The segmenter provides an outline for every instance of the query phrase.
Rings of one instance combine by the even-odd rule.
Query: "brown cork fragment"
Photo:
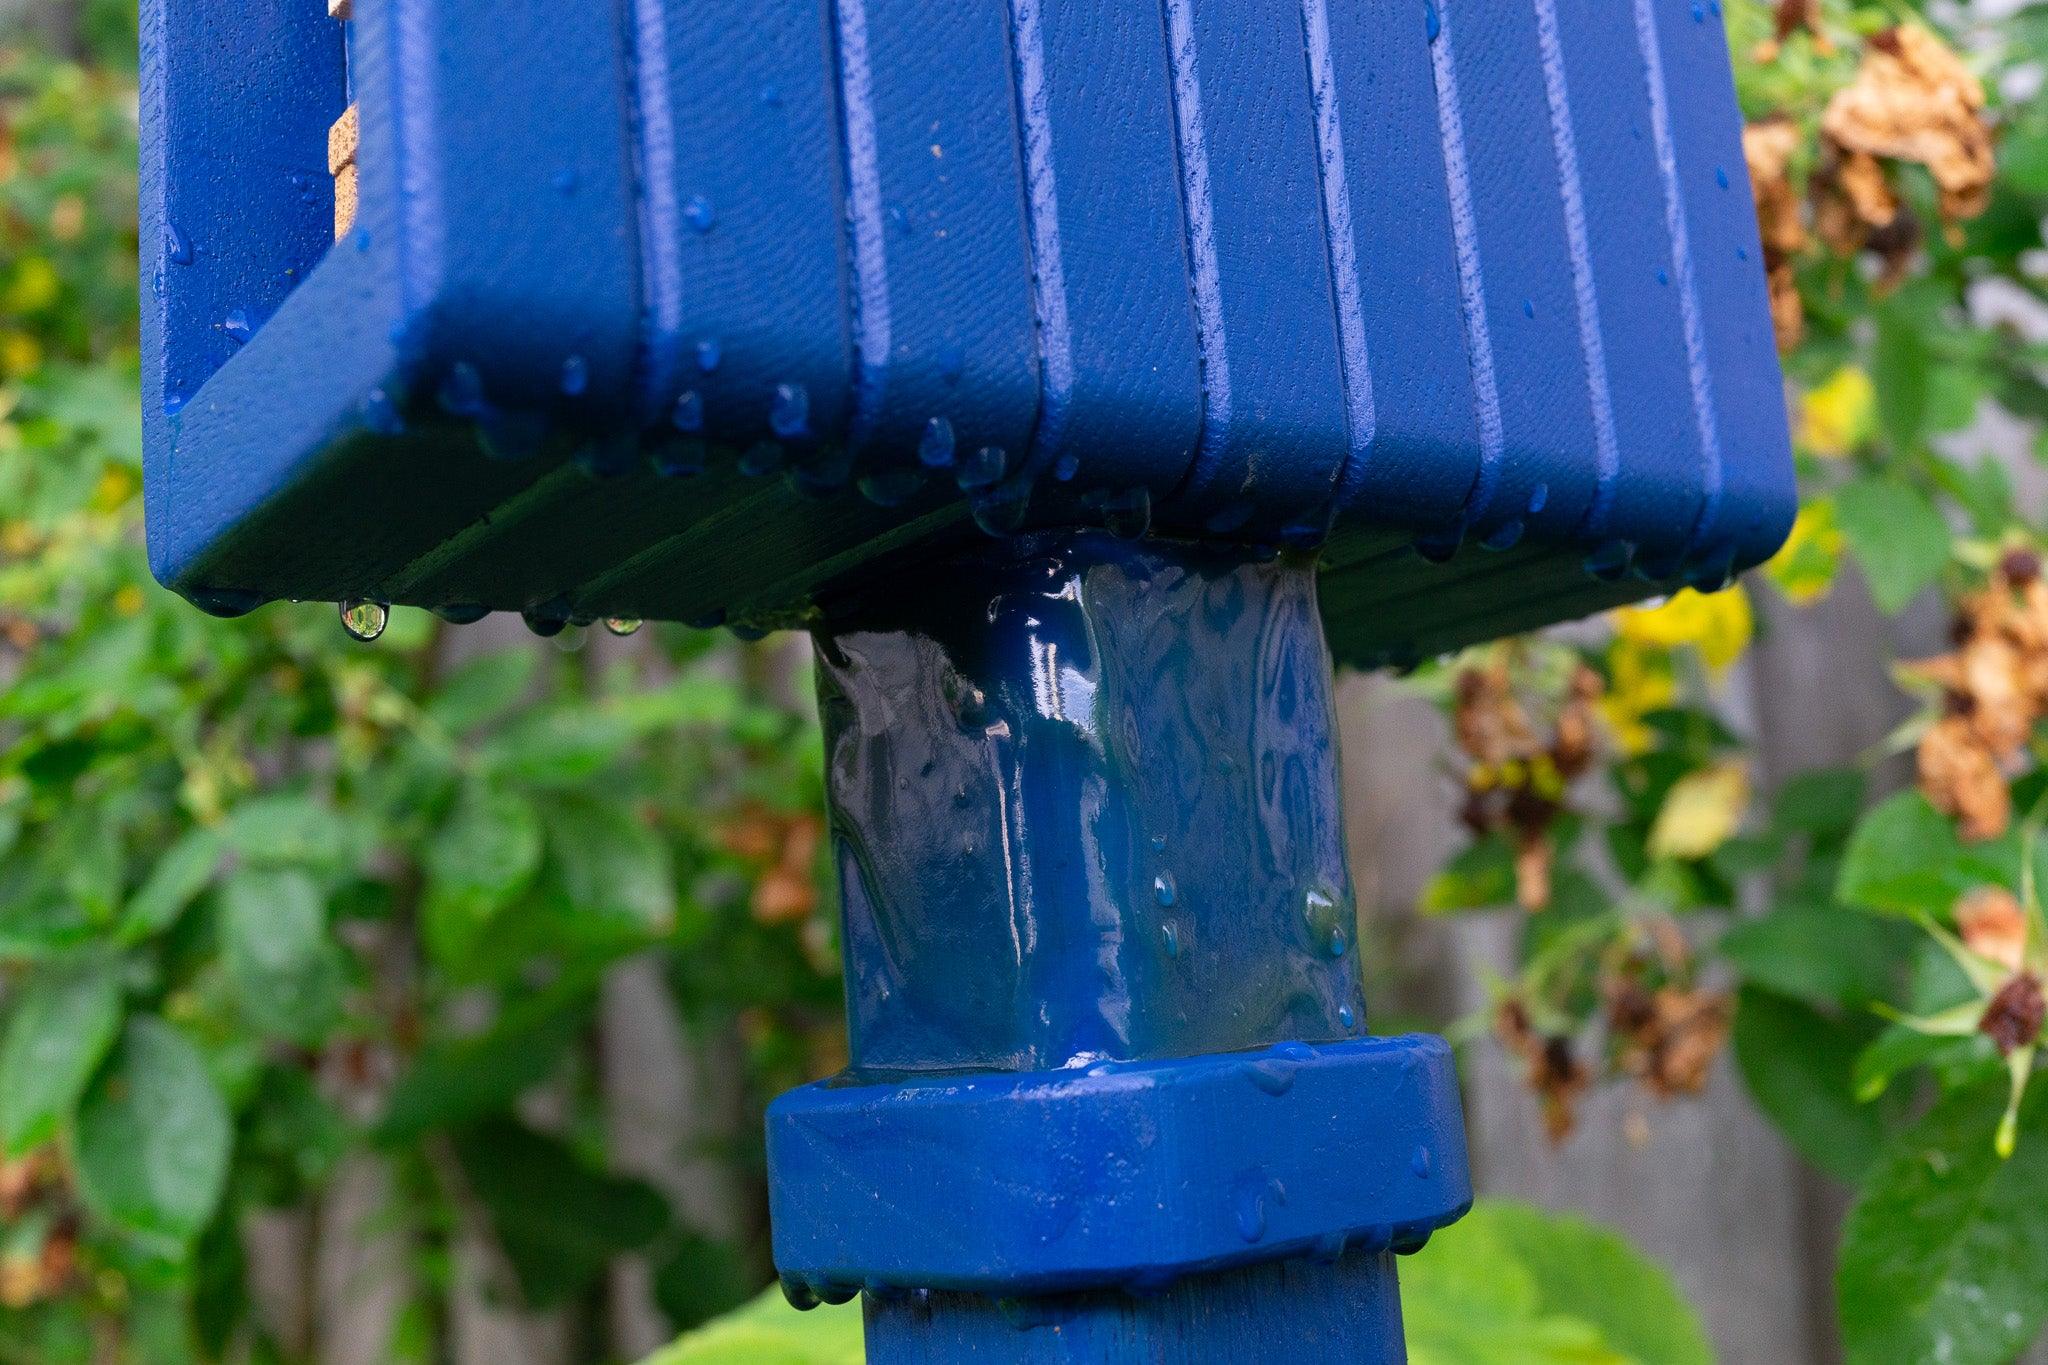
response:
[[[360,133],[359,107],[352,104],[330,128],[328,140],[328,167],[335,183],[335,235],[337,239],[344,235],[355,222],[358,200],[357,157]]]

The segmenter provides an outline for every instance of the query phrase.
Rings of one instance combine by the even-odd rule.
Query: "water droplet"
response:
[[[1070,452],[1060,456],[1053,466],[1053,475],[1058,482],[1071,482],[1080,469],[1080,459],[1077,454]]]
[[[1172,907],[1177,901],[1177,889],[1176,884],[1170,872],[1160,872],[1154,880],[1153,887],[1156,902],[1163,907]]]
[[[589,369],[587,361],[579,355],[573,354],[563,360],[558,383],[560,390],[566,396],[579,396],[586,392],[589,382]]]
[[[783,97],[778,86],[772,83],[766,83],[761,86],[758,92],[758,100],[763,106],[778,107],[783,103]]]
[[[1284,1094],[1291,1088],[1297,1068],[1292,1062],[1275,1059],[1264,1059],[1246,1064],[1246,1073],[1256,1087],[1264,1093],[1276,1097]]]
[[[522,611],[522,618],[529,631],[542,638],[550,638],[561,633],[568,624],[567,615],[555,603],[529,608]]]
[[[1338,1022],[1344,1029],[1349,1030],[1355,1028],[1355,1012],[1349,1004],[1344,1004],[1339,1007],[1337,1014]]]
[[[758,441],[743,452],[738,462],[738,467],[742,473],[751,477],[762,477],[777,472],[782,466],[785,452],[781,445],[772,441]]]
[[[362,404],[362,414],[365,427],[374,433],[382,435],[396,435],[404,430],[403,418],[397,406],[384,388],[376,387],[369,391]]]
[[[1433,0],[1425,0],[1425,26],[1427,38],[1432,43],[1436,41],[1440,35],[1441,29],[1441,19],[1436,5]]]
[[[383,633],[388,622],[388,607],[380,602],[357,599],[342,602],[339,607],[341,622],[346,632],[354,639],[364,642],[374,641]]]
[[[1414,551],[1428,562],[1440,564],[1448,562],[1454,557],[1462,541],[1465,528],[1461,521],[1442,531],[1417,537],[1413,543]]]
[[[1432,1163],[1430,1153],[1425,1146],[1418,1145],[1414,1150],[1411,1156],[1410,1166],[1412,1171],[1417,1178],[1427,1179],[1430,1175]]]
[[[190,266],[196,258],[196,250],[190,238],[174,224],[167,221],[164,227],[164,238],[166,254],[172,263],[181,266]]]
[[[1488,550],[1503,551],[1511,548],[1519,542],[1524,532],[1524,523],[1519,519],[1511,519],[1488,533],[1481,541],[1482,546]]]
[[[603,623],[608,632],[617,637],[628,637],[637,633],[642,627],[643,622],[639,618],[618,616],[605,617]]]
[[[1028,513],[1030,492],[1029,483],[1014,481],[974,498],[971,503],[970,512],[979,529],[990,536],[1001,537],[1014,534],[1022,527]]]
[[[1007,452],[1000,446],[983,446],[961,459],[955,478],[958,487],[965,491],[990,487],[1003,477],[1007,464]]]
[[[1610,582],[1618,580],[1626,574],[1634,557],[1635,547],[1625,540],[1609,540],[1596,547],[1582,560],[1582,567],[1586,573],[1598,580]]]
[[[1746,247],[1739,246],[1736,251],[1737,259],[1746,262],[1749,258],[1749,254]]]
[[[923,485],[923,476],[915,468],[899,467],[863,476],[857,480],[856,487],[863,497],[880,507],[894,507],[902,504],[916,494]]]
[[[1304,893],[1303,904],[1304,917],[1312,924],[1319,925],[1328,921],[1334,914],[1336,906],[1336,899],[1321,888],[1313,887]]]
[[[1221,535],[1231,534],[1242,528],[1250,519],[1256,509],[1252,501],[1246,500],[1226,505],[1206,519],[1205,526],[1210,532]]]
[[[186,395],[172,390],[166,394],[163,404],[164,413],[168,416],[177,415],[188,402]]]
[[[704,404],[701,394],[693,389],[682,391],[671,409],[671,423],[679,432],[696,433],[702,431],[704,424]]]
[[[1262,1239],[1267,1229],[1267,1204],[1269,1200],[1278,1203],[1285,1203],[1285,1192],[1279,1182],[1270,1178],[1260,1181],[1254,1177],[1240,1182],[1234,1197],[1234,1212],[1236,1225],[1242,1239],[1248,1243],[1255,1243]]]
[[[777,385],[770,407],[769,418],[770,427],[778,437],[793,439],[807,432],[809,412],[809,396],[805,386],[785,382]]]
[[[1161,927],[1161,936],[1165,952],[1170,959],[1178,959],[1181,954],[1181,942],[1177,927],[1173,922],[1168,922]]]
[[[1669,272],[1663,268],[1659,268],[1656,273],[1657,282],[1661,285],[1668,286],[1670,282]]]
[[[1162,852],[1168,847],[1168,841],[1165,835],[1153,835],[1150,841],[1152,849],[1156,852]]]
[[[476,366],[464,361],[459,361],[450,367],[438,389],[437,400],[442,408],[450,414],[459,417],[472,417],[482,411],[485,405],[483,382]]]
[[[821,1300],[806,1282],[790,1276],[778,1277],[778,1283],[785,1299],[791,1307],[801,1312],[806,1312],[818,1307]]]
[[[1341,958],[1347,950],[1349,942],[1348,935],[1341,924],[1331,928],[1327,945],[1328,955],[1333,958]]]
[[[1532,515],[1540,513],[1547,504],[1548,494],[1548,488],[1546,483],[1539,483],[1532,489],[1527,506],[1528,513]]]
[[[1525,316],[1530,319],[1534,318],[1536,314],[1535,306],[1532,299],[1525,298],[1523,302],[1523,309]]]
[[[682,209],[682,215],[689,226],[699,233],[708,232],[716,221],[716,212],[710,201],[701,194],[691,196]]]
[[[572,195],[578,187],[579,179],[577,171],[570,167],[563,167],[555,172],[551,182],[556,192],[565,196]]]
[[[261,595],[252,591],[222,588],[202,588],[187,591],[188,599],[202,611],[212,616],[227,619],[243,616],[263,605],[266,599]]]
[[[1133,487],[1105,500],[1101,506],[1105,527],[1115,536],[1125,539],[1137,539],[1145,535],[1151,524],[1151,505],[1149,489],[1141,485]]]
[[[1691,7],[1691,15],[1695,23],[1703,23],[1706,16],[1704,4],[1695,2]]]
[[[955,435],[950,421],[942,416],[935,416],[929,419],[920,438],[917,451],[920,462],[930,468],[942,468],[951,464],[955,454]]]
[[[222,329],[232,343],[238,346],[247,342],[253,331],[249,317],[244,310],[236,309],[228,313],[222,324]]]
[[[695,361],[700,371],[708,374],[718,369],[722,359],[722,345],[716,338],[704,338],[696,342],[694,349]]]
[[[435,614],[448,623],[456,625],[465,625],[474,623],[489,614],[489,608],[481,604],[473,603],[450,603],[433,609]]]
[[[1717,185],[1724,190],[1730,188],[1730,180],[1725,166],[1717,166],[1715,170],[1715,177]]]

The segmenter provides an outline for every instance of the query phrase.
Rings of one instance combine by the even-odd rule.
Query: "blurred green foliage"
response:
[[[571,636],[488,650],[427,614],[398,610],[374,647],[347,638],[330,607],[272,607],[237,623],[207,620],[151,582],[142,551],[137,397],[133,12],[91,6],[81,32],[107,45],[98,61],[59,60],[21,44],[0,49],[0,1360],[30,1362],[293,1358],[249,1308],[240,1226],[253,1211],[304,1206],[346,1160],[380,1160],[393,1173],[391,1205],[372,1221],[403,1235],[410,1293],[389,1358],[443,1359],[453,1243],[482,1237],[508,1273],[491,1292],[535,1308],[593,1302],[610,1257],[629,1248],[650,1258],[661,1305],[683,1326],[744,1299],[767,1278],[758,1229],[732,1244],[693,1228],[652,1185],[608,1172],[595,1021],[605,969],[632,954],[658,958],[685,1020],[744,1040],[746,1106],[835,1066],[840,1012],[834,906],[821,895],[821,755],[801,670],[784,650],[654,627],[628,642]],[[719,1154],[748,1179],[758,1123],[741,1123],[738,1149]],[[538,1085],[549,1095],[545,1125],[519,1099]]]

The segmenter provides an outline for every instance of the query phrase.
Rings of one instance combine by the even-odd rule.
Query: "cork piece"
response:
[[[355,220],[358,201],[358,175],[356,162],[360,136],[359,107],[352,104],[330,128],[328,140],[328,164],[335,183],[335,235],[338,239],[347,232]]]

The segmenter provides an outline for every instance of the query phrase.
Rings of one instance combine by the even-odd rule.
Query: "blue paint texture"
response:
[[[1753,211],[1724,35],[1683,0],[804,0],[508,4],[500,0],[358,0],[345,27],[305,0],[142,0],[145,477],[151,565],[161,580],[220,615],[288,597],[414,603],[460,621],[517,609],[543,634],[606,616],[809,628],[816,638],[847,964],[850,1069],[776,1101],[767,1120],[777,1265],[799,1302],[867,1292],[870,1347],[881,1360],[1401,1359],[1394,1261],[1471,1201],[1450,1053],[1433,1038],[1367,1038],[1337,792],[1331,661],[1388,666],[1689,584],[1713,589],[1776,550],[1794,514],[1790,451]],[[357,222],[332,242],[326,130],[352,100],[361,120]]]
[[[956,1359],[983,1335],[1047,1359],[1147,1358],[1106,1351],[1103,1342],[1178,1341],[1173,1359],[1233,1359],[1258,1332],[1286,1342],[1397,1313],[1390,1251],[1413,1250],[1472,1199],[1450,1050],[1437,1039],[1364,1037],[1355,911],[1342,843],[1330,660],[1321,629],[1312,556],[1079,534],[1023,536],[972,548],[918,577],[835,601],[815,625],[833,843],[842,885],[851,1065],[840,1077],[787,1094],[770,1106],[768,1136],[776,1264],[798,1303],[870,1291],[870,1343],[886,1359]],[[1199,1346],[1185,1336],[1190,1303],[1261,1303]],[[1267,1276],[1259,1293],[1233,1296],[1240,1266],[1306,1259],[1328,1273]],[[1398,1351],[1373,1327],[1354,1349]],[[1014,1334],[1058,1327],[1032,1348]]]
[[[474,0],[360,0],[347,31],[297,0],[145,0],[143,101],[146,456],[152,562],[160,578],[215,612],[278,598],[365,598],[469,610],[781,624],[911,558],[951,553],[989,534],[1112,523],[1184,538],[1321,547],[1331,640],[1345,661],[1390,664],[1695,581],[1711,587],[1774,550],[1793,513],[1790,459],[1752,208],[1739,166],[1739,127],[1723,34],[1679,0],[1351,0],[1161,0],[1155,8],[1084,0],[824,0],[519,7]],[[347,240],[330,245],[323,134],[351,96],[361,108],[360,216]]]

